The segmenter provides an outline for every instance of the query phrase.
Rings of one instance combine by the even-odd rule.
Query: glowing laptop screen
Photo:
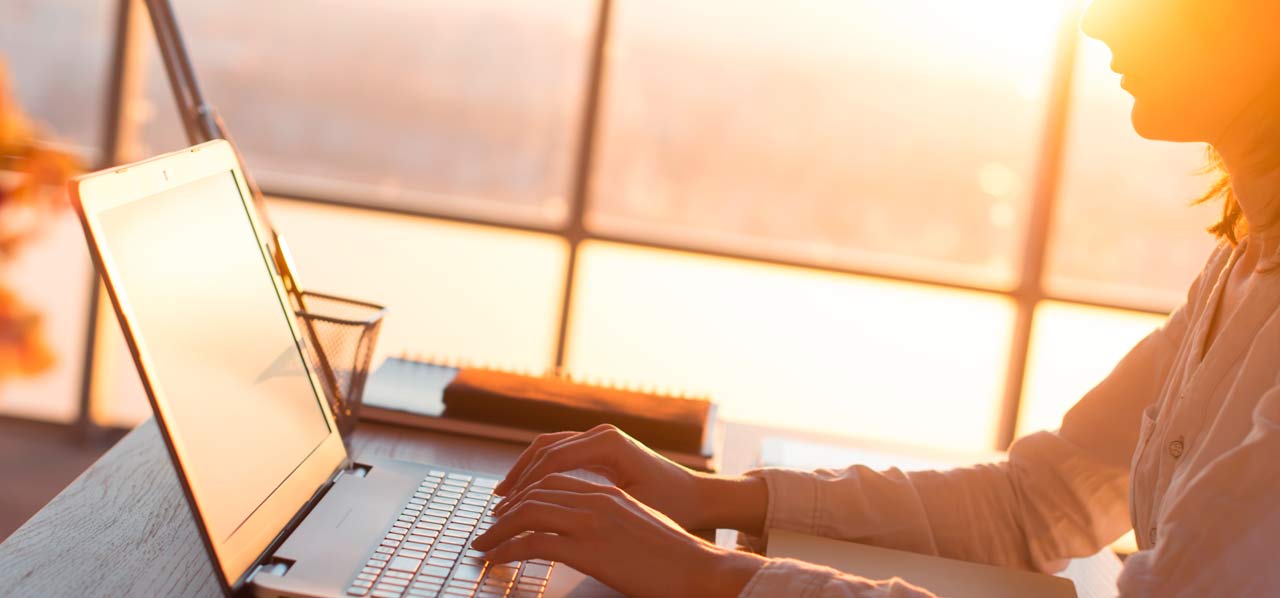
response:
[[[227,171],[104,211],[99,217],[102,242],[115,265],[113,284],[123,303],[131,307],[134,339],[152,359],[149,375],[166,412],[166,423],[211,537],[216,541],[227,540],[331,432],[306,372],[303,357],[285,319],[292,316],[278,296],[231,171]]]

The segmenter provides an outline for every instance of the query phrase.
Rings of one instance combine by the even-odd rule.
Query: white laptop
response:
[[[261,596],[369,596],[384,598],[473,595],[529,597],[593,593],[604,587],[567,567],[543,561],[502,564],[486,563],[469,541],[489,527],[497,477],[393,460],[349,459],[320,387],[303,354],[301,340],[230,145],[214,141],[145,161],[81,177],[73,185],[73,197],[98,268],[105,280],[169,452],[220,583],[226,593],[248,591]]]

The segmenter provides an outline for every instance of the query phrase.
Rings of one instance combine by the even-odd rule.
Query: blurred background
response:
[[[1176,305],[1212,247],[1213,206],[1188,207],[1210,181],[1197,177],[1204,148],[1142,141],[1129,127],[1130,98],[1118,86],[1105,45],[1079,36],[1077,0],[707,0],[467,0],[222,0],[172,0],[207,98],[217,105],[270,200],[269,212],[294,249],[303,283],[312,288],[389,305],[379,342],[381,355],[411,353],[537,371],[559,365],[590,379],[712,394],[730,420],[956,452],[1000,451],[1022,434],[1055,426],[1064,411]],[[2,539],[125,431],[151,416],[136,371],[92,268],[75,215],[65,207],[46,214],[37,233],[0,257],[2,311],[22,314],[32,334],[4,333],[0,359],[20,360],[38,344],[47,359],[24,369],[0,365],[0,475],[30,482],[0,496]],[[187,145],[144,9],[126,0],[0,0],[0,51],[12,95],[47,141],[93,170]]]

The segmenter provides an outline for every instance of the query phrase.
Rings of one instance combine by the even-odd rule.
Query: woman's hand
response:
[[[503,501],[501,515],[488,531],[474,540],[471,547],[486,552],[486,559],[497,563],[531,559],[548,559],[568,565],[630,596],[737,596],[766,560],[759,556],[723,549],[689,534],[668,517],[648,507],[617,487],[597,484],[561,474],[552,474],[525,488],[518,496]]]
[[[686,530],[732,528],[757,533],[762,525],[767,505],[767,491],[762,480],[751,478],[728,478],[697,473],[666,459],[611,425],[602,425],[585,432],[563,432],[539,436],[519,458],[494,492],[509,498],[505,505],[515,505],[534,484],[548,475],[581,469],[604,476],[628,495],[664,514]],[[504,507],[500,505],[496,514],[502,514]]]

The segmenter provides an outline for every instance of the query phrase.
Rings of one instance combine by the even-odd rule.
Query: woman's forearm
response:
[[[700,477],[696,490],[696,500],[699,513],[695,527],[699,529],[734,529],[754,535],[762,533],[768,507],[768,490],[764,480],[756,477],[738,476],[708,476]]]

